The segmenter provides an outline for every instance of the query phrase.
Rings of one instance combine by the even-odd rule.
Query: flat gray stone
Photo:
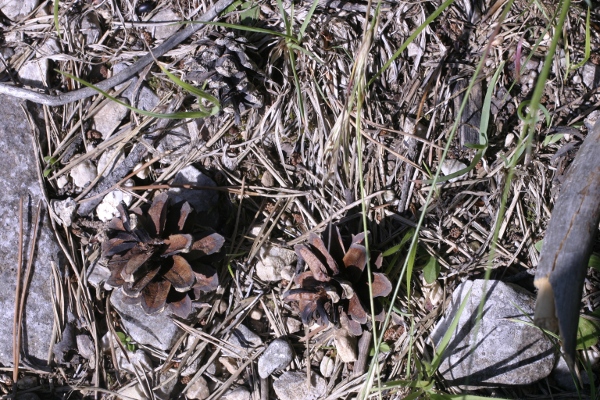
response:
[[[288,366],[291,362],[293,357],[293,351],[291,345],[285,340],[280,338],[271,342],[265,351],[260,357],[258,361],[258,371],[261,378],[265,379],[273,373],[273,372],[281,370]]]
[[[222,400],[250,400],[251,398],[251,393],[247,388],[243,387],[239,387],[235,389],[226,393],[222,396]]]
[[[175,13],[172,9],[168,8],[160,11],[154,16],[151,19],[152,22],[173,22],[170,24],[158,26],[153,29],[153,36],[158,40],[162,40],[166,39],[170,37],[178,31],[183,25],[176,22],[181,21],[181,17]]]
[[[310,385],[307,384],[306,371],[290,371],[281,375],[281,377],[273,383],[273,388],[279,400],[314,400],[322,398],[326,393],[326,380],[318,374],[312,371],[310,375]]]
[[[235,350],[234,352],[224,350],[224,355],[230,357],[242,357],[245,355],[240,354],[242,349],[248,351],[262,345],[262,339],[255,333],[242,324],[241,324],[233,330],[229,339],[228,338],[228,343],[232,345]]]
[[[127,298],[120,289],[116,289],[112,292],[110,300],[112,305],[119,314],[123,325],[125,329],[131,338],[138,343],[149,345],[164,351],[170,350],[174,343],[184,332],[172,321],[167,312],[163,312],[156,315],[147,315],[139,304],[131,304],[127,302]]]
[[[17,21],[24,17],[33,11],[39,4],[39,0],[20,0],[18,1],[4,1],[0,2],[0,9],[10,20]]]
[[[192,207],[198,212],[205,212],[210,210],[217,205],[219,196],[217,191],[202,189],[197,189],[172,188],[167,192],[174,203],[185,201],[189,202]],[[194,167],[190,165],[178,171],[173,180],[173,184],[178,185],[191,184],[189,185],[212,187],[216,186],[215,182]]]
[[[32,225],[37,203],[42,197],[36,170],[36,159],[32,143],[32,132],[19,101],[9,96],[0,95],[0,150],[2,154],[0,158],[0,217],[3,225],[0,231],[0,272],[0,344],[0,363],[6,366],[13,364],[13,354],[12,343],[19,235],[19,198],[25,195],[24,212],[25,221],[24,228],[25,237],[24,246],[25,266],[27,262],[29,244],[32,238]],[[31,279],[28,287],[22,329],[23,334],[22,349],[25,356],[29,361],[45,365],[52,334],[53,318],[51,288],[51,280],[52,272],[51,261],[55,261],[62,272],[64,265],[64,260],[49,224],[47,211],[43,210],[39,229]]]
[[[451,339],[439,370],[450,386],[461,386],[468,388],[492,387],[503,385],[522,385],[531,383],[547,377],[551,372],[555,362],[555,350],[551,341],[537,328],[514,320],[530,322],[533,318],[533,312],[535,300],[533,294],[518,286],[497,281],[487,281],[484,309],[477,336],[474,331],[480,301],[483,296],[485,280],[465,281],[454,292],[451,305],[443,318],[435,327],[431,337],[437,347],[450,326],[464,297],[471,289],[471,295],[460,317],[458,326]]]

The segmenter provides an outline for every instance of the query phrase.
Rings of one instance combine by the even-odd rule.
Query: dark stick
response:
[[[126,69],[111,78],[104,80],[95,86],[104,91],[108,91],[115,86],[128,80],[147,66],[166,53],[188,38],[197,31],[205,26],[204,22],[212,21],[234,1],[232,0],[220,0],[203,15],[198,18],[195,23],[191,24],[183,30],[174,35]],[[34,102],[35,103],[51,106],[60,106],[90,97],[98,93],[96,90],[88,87],[66,93],[62,93],[55,95],[51,95],[7,84],[0,83],[0,94],[5,94]]]
[[[571,166],[557,200],[543,244],[534,282],[538,290],[535,314],[535,325],[554,331],[559,330],[563,343],[566,361],[572,367],[575,360],[576,340],[583,286],[590,257],[598,230],[600,219],[600,147],[600,119],[588,134],[580,148]]]

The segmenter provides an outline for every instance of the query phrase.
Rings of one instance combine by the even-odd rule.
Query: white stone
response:
[[[12,0],[0,2],[0,9],[4,14],[7,17],[15,22],[32,12],[39,4],[39,0],[20,0],[16,1]]]
[[[336,332],[334,342],[335,340],[335,347],[338,355],[342,361],[347,363],[356,361],[358,358],[357,342],[355,337],[350,336],[344,329],[341,329]]]
[[[69,196],[66,200],[50,200],[50,204],[54,212],[63,225],[67,226],[67,227],[71,226],[77,207],[77,203]]]
[[[293,349],[286,340],[280,338],[271,342],[265,351],[260,357],[258,361],[258,368],[259,376],[264,380],[274,372],[281,370],[288,366],[291,362],[293,357]]]
[[[280,378],[273,383],[273,388],[279,400],[314,400],[319,399],[325,396],[327,387],[325,379],[315,372],[311,372],[310,377],[310,384],[308,384],[307,379],[306,372],[302,371],[291,371],[283,373]]]
[[[146,400],[147,398],[146,394],[143,391],[139,385],[140,384],[136,384],[136,385],[129,386],[125,388],[120,390],[118,393],[124,396],[119,398],[130,398],[140,400]]]
[[[121,163],[125,160],[124,151],[120,150],[116,146],[110,148],[103,152],[98,160],[97,165],[97,171],[106,177],[111,173],[115,166]]]
[[[107,139],[121,124],[122,121],[128,113],[128,108],[113,101],[110,101],[96,113],[93,118],[95,131],[96,130],[102,134],[103,139]]]
[[[457,160],[453,159],[447,159],[442,163],[441,167],[442,173],[446,176],[461,170],[467,167],[465,164]],[[454,182],[462,178],[462,176],[461,176],[450,179],[449,182]]]
[[[333,359],[327,356],[324,356],[320,363],[319,369],[320,369],[321,374],[325,377],[331,377],[333,373],[334,369],[335,363]]]
[[[160,40],[166,39],[170,37],[178,31],[182,26],[178,21],[181,21],[181,17],[175,13],[172,9],[167,8],[160,11],[149,20],[154,22],[165,21],[174,22],[171,24],[161,26],[157,26],[153,31],[153,35],[155,39]]]
[[[101,203],[97,206],[96,211],[98,217],[101,221],[106,222],[110,221],[112,218],[120,216],[117,207],[122,201],[128,206],[131,204],[133,199],[131,194],[124,192],[120,190],[116,190],[107,194],[103,199]]]
[[[506,148],[510,147],[510,146],[513,142],[515,138],[515,135],[512,133],[508,133],[506,136],[504,146]]]
[[[142,350],[138,348],[135,352],[131,352],[126,350],[129,361],[125,356],[120,347],[115,347],[115,353],[119,367],[119,368],[127,371],[133,374],[135,374],[137,367],[137,372],[146,373],[152,371],[152,362],[149,356]]]
[[[210,396],[210,391],[206,379],[201,376],[194,381],[186,393],[188,399],[204,400]]]
[[[301,321],[295,318],[289,317],[288,316],[285,320],[288,333],[294,333],[298,332],[302,329],[302,325],[303,326]]]
[[[285,266],[285,267],[281,269],[280,274],[282,279],[284,279],[288,281],[292,281],[295,274],[295,267],[294,267],[290,265],[289,266]]]
[[[222,396],[222,400],[250,400],[251,398],[251,392],[247,389],[244,387],[239,387],[235,389],[226,393]]]
[[[256,267],[256,273],[259,278],[264,281],[278,281],[282,279],[281,272],[285,267],[295,263],[297,259],[297,256],[295,252],[278,246],[265,245],[260,249],[259,254],[261,260],[258,261]]]
[[[149,175],[149,169],[148,167],[141,169],[139,169],[143,167],[143,163],[139,163],[134,167],[134,171],[139,170],[138,174],[137,172],[135,176],[141,179],[147,179]]]
[[[83,188],[97,177],[97,170],[95,165],[89,160],[84,160],[86,161],[81,162],[71,169],[70,174],[74,184],[79,188]]]
[[[19,80],[26,84],[37,88],[41,88],[45,87],[47,83],[48,69],[48,59],[43,59],[41,60],[32,60],[25,62],[18,72]]]
[[[65,187],[69,182],[69,180],[67,176],[66,175],[62,175],[57,179],[56,183],[58,188],[61,189]]]

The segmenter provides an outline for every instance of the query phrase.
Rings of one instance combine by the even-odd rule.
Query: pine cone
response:
[[[370,295],[374,298],[388,296],[392,289],[391,283],[385,274],[378,272],[372,272],[372,285],[369,291],[366,267],[367,257],[366,248],[362,245],[364,234],[354,236],[351,244],[346,252],[337,229],[331,229],[332,239],[325,241],[331,244],[329,252],[324,241],[314,234],[309,235],[309,245],[296,245],[295,250],[300,259],[304,260],[309,267],[309,271],[301,273],[295,278],[296,287],[284,293],[284,300],[297,302],[301,319],[308,326],[314,321],[320,325],[326,325],[331,322],[344,328],[353,335],[358,336],[363,332],[363,325],[368,323],[370,315],[369,311]],[[383,310],[375,298],[376,318],[379,321],[383,319]],[[377,269],[381,268],[382,258],[379,254],[374,264]]]
[[[257,66],[248,55],[250,50],[245,37],[236,37],[232,32],[214,39],[207,38],[200,41],[196,56],[189,64],[190,72],[186,74],[186,79],[200,83],[207,82],[215,97],[217,97],[226,111],[228,107],[236,116],[236,123],[240,123],[239,113],[249,108],[261,108],[263,104],[263,97],[250,81],[249,77],[255,76],[258,72]]]
[[[188,202],[184,202],[170,206],[167,193],[163,193],[155,197],[151,206],[129,210],[122,202],[118,208],[121,217],[112,219],[109,223],[109,239],[102,244],[102,255],[107,258],[111,276],[106,283],[113,287],[121,287],[125,295],[140,303],[146,314],[156,314],[163,311],[167,305],[175,315],[185,318],[192,312],[192,300],[199,300],[203,293],[213,292],[218,286],[217,272],[212,266],[201,263],[198,259],[217,253],[225,241],[221,235],[211,232],[194,232],[195,212]]]

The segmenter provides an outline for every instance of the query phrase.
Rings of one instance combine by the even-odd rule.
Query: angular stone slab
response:
[[[135,342],[152,346],[164,351],[169,351],[179,337],[184,333],[171,319],[168,312],[163,312],[156,315],[147,315],[139,304],[131,304],[123,293],[120,288],[113,290],[110,299],[112,305],[121,317],[121,322],[129,335]]]
[[[475,326],[480,301],[483,296],[485,280],[476,280],[463,282],[453,293],[452,303],[444,317],[436,326],[432,334],[432,339],[437,347],[448,329],[467,293],[471,290],[471,295],[461,316],[457,328],[452,337],[439,370],[450,386],[473,388],[528,384],[544,378],[549,375],[555,362],[555,350],[551,341],[536,327],[513,321],[520,320],[530,323],[533,319],[533,312],[535,299],[533,294],[518,286],[497,281],[487,281],[483,316],[475,337]]]
[[[26,266],[36,205],[42,194],[39,186],[35,154],[32,141],[32,132],[20,103],[10,96],[0,96],[0,153],[0,217],[2,224],[0,231],[0,311],[0,363],[4,365],[13,365],[12,341],[19,237],[19,198],[26,195],[27,200],[24,204],[25,228],[24,253]],[[62,271],[64,264],[59,247],[49,226],[47,213],[45,210],[40,223],[31,279],[27,292],[24,322],[22,326],[22,346],[24,357],[31,362],[46,365],[53,326],[53,317],[51,287],[51,261],[55,261]]]

